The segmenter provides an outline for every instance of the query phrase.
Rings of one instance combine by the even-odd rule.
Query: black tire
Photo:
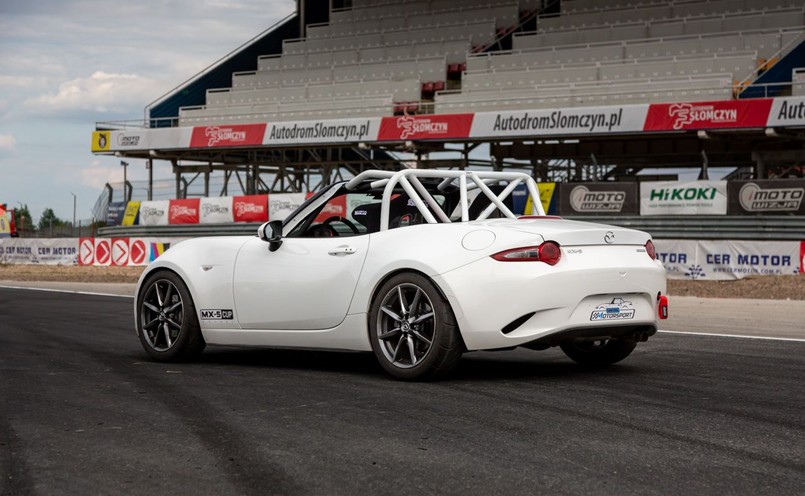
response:
[[[158,271],[148,276],[143,283],[137,296],[137,320],[136,324],[138,336],[143,347],[152,359],[165,362],[173,362],[191,360],[198,357],[206,345],[201,332],[198,319],[191,295],[186,285],[178,275],[169,271]]]
[[[369,329],[372,348],[381,366],[395,378],[406,380],[429,380],[445,374],[457,364],[463,351],[463,345],[453,313],[448,303],[430,280],[417,273],[402,273],[394,276],[381,286],[375,296],[369,315]]]
[[[579,341],[570,341],[559,344],[562,350],[569,358],[582,365],[592,367],[601,367],[611,365],[624,359],[631,354],[637,345],[637,341],[627,340],[606,339],[593,341],[589,340]]]

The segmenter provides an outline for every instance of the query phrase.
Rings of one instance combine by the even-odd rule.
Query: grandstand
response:
[[[753,112],[768,98],[796,97],[805,93],[805,7],[802,0],[499,0],[310,0],[298,2],[298,11],[149,106],[145,123],[98,123],[97,132],[116,133],[111,145],[94,147],[95,152],[171,163],[179,195],[182,176],[219,173],[237,178],[244,193],[308,190],[368,168],[433,167],[513,167],[529,170],[542,181],[634,180],[643,168],[699,168],[730,167],[747,178],[803,176],[803,117],[780,111],[776,120],[685,129],[644,127],[651,105],[706,102],[719,113],[721,104]],[[536,116],[542,111],[570,115],[570,122],[607,121],[608,125],[537,127],[521,133],[498,133],[501,115],[526,110]],[[466,114],[465,132],[431,133],[436,128],[458,125]],[[195,133],[203,128],[208,136],[205,147]],[[479,160],[477,149],[488,144],[488,155]],[[229,139],[242,134],[248,138],[243,144]],[[209,134],[225,125],[229,134]],[[424,126],[405,119],[428,119]],[[127,138],[138,134],[136,146]],[[255,139],[245,135],[263,132]],[[259,178],[270,173],[270,182]]]

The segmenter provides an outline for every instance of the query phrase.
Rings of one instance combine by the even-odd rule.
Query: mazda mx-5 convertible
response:
[[[209,345],[279,347],[371,351],[389,374],[402,379],[429,379],[451,370],[464,352],[522,347],[538,350],[559,346],[573,361],[599,367],[620,361],[657,331],[658,320],[667,317],[666,278],[649,235],[639,231],[545,216],[535,181],[524,173],[419,170],[411,169],[397,172],[367,171],[347,182],[334,184],[319,191],[286,219],[262,224],[256,236],[195,238],[174,246],[146,269],[139,282],[135,303],[136,330],[148,355],[159,361],[189,360]],[[517,217],[512,211],[514,190],[524,190],[533,198],[528,215]]]

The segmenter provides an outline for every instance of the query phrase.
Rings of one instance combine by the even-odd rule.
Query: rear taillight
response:
[[[552,241],[547,241],[538,246],[532,246],[519,248],[508,250],[494,254],[492,258],[498,261],[505,262],[531,262],[536,261],[546,263],[553,266],[557,264],[561,257],[561,250],[558,244]]]
[[[652,260],[656,260],[656,250],[654,245],[652,241],[648,240],[645,245],[646,252],[648,255]]]

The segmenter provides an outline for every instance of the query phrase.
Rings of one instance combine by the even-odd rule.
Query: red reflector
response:
[[[669,307],[668,300],[667,296],[658,296],[658,315],[659,319],[664,320],[668,318],[669,312]]]

